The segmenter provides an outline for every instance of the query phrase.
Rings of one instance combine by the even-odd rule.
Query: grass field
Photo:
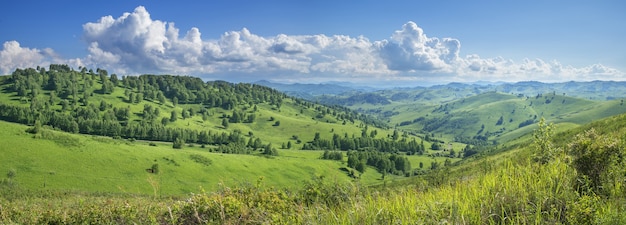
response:
[[[216,190],[222,185],[232,186],[244,183],[253,183],[262,176],[266,185],[281,188],[293,188],[320,176],[340,182],[353,182],[345,170],[345,162],[318,159],[324,151],[280,150],[280,157],[266,157],[259,155],[241,155],[212,153],[198,145],[191,147],[187,146],[181,150],[176,150],[171,147],[171,143],[164,143],[122,140],[96,136],[70,134],[46,129],[39,134],[35,135],[25,132],[27,126],[0,121],[0,136],[3,140],[0,144],[0,171],[4,174],[15,171],[14,181],[20,188],[33,191],[48,190],[69,190],[94,192],[144,194],[171,195],[183,195],[201,190]],[[367,185],[383,183],[381,176],[374,168],[368,168],[358,182]],[[443,163],[444,158],[435,159],[425,156],[408,156],[415,169],[421,160],[425,163],[425,169],[429,168],[431,161],[436,160]],[[192,155],[199,155],[209,160],[210,164],[198,163],[192,159]],[[155,164],[159,164],[159,175],[145,172]],[[387,176],[386,180],[404,179],[400,176]]]
[[[525,136],[516,140],[518,145],[499,153],[469,160],[457,167],[437,171],[426,176],[412,178],[399,183],[390,182],[385,186],[369,188],[353,183],[342,183],[332,178],[315,179],[292,190],[276,189],[266,184],[272,180],[266,177],[263,181],[249,185],[224,186],[211,192],[198,192],[187,197],[167,198],[153,197],[148,195],[138,196],[102,195],[55,192],[22,198],[0,198],[0,223],[126,223],[193,224],[213,223],[220,224],[440,224],[625,224],[624,204],[626,198],[622,189],[623,180],[606,180],[611,191],[594,193],[577,189],[577,170],[567,158],[557,157],[545,164],[534,162],[529,157],[538,151],[530,139]],[[553,142],[557,148],[564,148],[573,141],[573,136],[591,128],[597,129],[604,140],[624,136],[624,115],[572,129],[556,135]],[[283,154],[284,158],[300,158],[312,160],[317,156],[314,151],[297,154],[290,151]],[[6,133],[31,138],[21,132],[24,127],[9,124]],[[624,142],[617,142],[622,150]],[[16,177],[21,176],[18,170]]]

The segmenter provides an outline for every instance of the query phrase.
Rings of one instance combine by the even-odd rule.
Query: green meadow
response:
[[[46,190],[153,195],[164,196],[182,196],[202,190],[213,191],[223,186],[234,186],[254,182],[262,176],[266,185],[278,188],[296,188],[316,177],[322,176],[338,182],[356,182],[366,185],[382,184],[381,174],[374,168],[368,168],[357,180],[349,178],[345,161],[326,160],[320,159],[323,151],[313,150],[279,150],[279,156],[266,157],[260,154],[247,155],[214,153],[198,145],[181,149],[173,149],[169,143],[123,140],[97,136],[70,134],[47,129],[36,135],[27,133],[28,126],[1,121],[0,136],[4,137],[0,145],[0,170],[4,173],[14,171],[15,175],[12,181],[20,189],[32,191],[42,191]],[[418,168],[419,162],[423,162],[424,170],[428,170],[432,161],[444,162],[444,157],[415,156],[408,156],[414,168]],[[159,174],[146,172],[156,163],[159,169]],[[198,162],[192,156],[199,156],[207,159],[208,163]],[[387,182],[405,178],[392,176],[386,178]],[[452,162],[460,160],[456,157]]]
[[[120,79],[100,69],[95,73],[84,68],[79,72],[62,65],[53,65],[49,70],[19,70],[9,76],[0,76],[0,192],[0,223],[17,224],[369,224],[623,224],[626,189],[624,147],[626,107],[621,100],[598,101],[550,93],[533,96],[495,92],[452,91],[444,88],[411,96],[416,93],[381,92],[389,104],[356,103],[349,107],[323,105],[288,96],[267,87],[223,82],[207,82],[191,77],[145,75]],[[357,94],[355,99],[373,97]]]

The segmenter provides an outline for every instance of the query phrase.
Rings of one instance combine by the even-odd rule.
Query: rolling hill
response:
[[[25,191],[62,190],[113,193],[152,194],[157,183],[160,196],[182,195],[201,189],[216,190],[219,183],[230,185],[253,182],[260,177],[266,177],[268,185],[284,188],[294,188],[319,175],[346,182],[357,180],[368,185],[400,179],[429,170],[432,163],[444,164],[460,160],[464,145],[452,144],[458,154],[428,148],[436,141],[389,128],[385,123],[342,107],[322,105],[286,95],[271,88],[253,84],[236,84],[220,81],[205,82],[195,77],[163,75],[143,75],[118,78],[115,74],[108,75],[105,69],[75,71],[64,65],[52,65],[49,69],[41,68],[18,69],[10,76],[0,76],[0,118],[1,122],[0,171],[14,171],[17,175],[12,181]],[[373,153],[370,158],[359,159],[362,164],[359,170],[356,164],[348,164],[348,152],[357,150]],[[339,152],[342,157],[334,160],[322,159],[325,151]]]
[[[512,84],[486,85],[453,83],[430,87],[400,88],[363,93],[319,96],[315,99],[321,102],[345,106],[362,113],[374,115],[401,130],[428,135],[442,139],[472,144],[497,142],[502,143],[516,138],[530,131],[526,126],[535,123],[542,117],[551,122],[574,125],[579,125],[610,116],[626,112],[623,102],[626,87],[620,82],[595,82],[575,82],[548,84],[537,82],[523,82]]]

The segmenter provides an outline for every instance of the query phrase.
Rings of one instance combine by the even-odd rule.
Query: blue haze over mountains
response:
[[[382,97],[387,95],[383,93],[414,93],[415,96],[406,96],[406,98],[388,98],[389,101],[407,100],[411,99],[415,101],[419,101],[421,96],[427,96],[429,92],[439,92],[445,90],[454,95],[456,99],[476,95],[487,92],[498,92],[528,96],[535,96],[539,94],[551,93],[592,100],[609,100],[618,99],[626,97],[626,81],[599,81],[579,82],[575,81],[556,83],[546,83],[535,81],[528,81],[512,83],[498,82],[484,82],[462,83],[454,82],[443,85],[435,85],[427,87],[418,86],[413,87],[380,88],[357,85],[345,82],[337,83],[303,84],[298,83],[290,84],[277,83],[263,80],[254,83],[257,84],[270,87],[286,93],[293,96],[311,100],[318,100],[322,96],[326,99],[333,96],[349,97],[354,95],[375,94],[381,94]],[[384,104],[379,98],[370,102],[363,102],[361,103],[380,104]]]

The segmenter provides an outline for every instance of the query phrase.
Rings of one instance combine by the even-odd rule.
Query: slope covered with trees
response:
[[[290,97],[273,89],[253,84],[234,84],[221,81],[206,82],[194,77],[162,75],[118,76],[100,68],[95,71],[82,68],[77,72],[65,65],[51,65],[49,69],[41,68],[18,69],[10,76],[2,77],[4,98],[0,105],[0,119],[36,126],[48,126],[68,132],[98,135],[129,139],[156,141],[176,142],[179,148],[182,143],[206,145],[230,145],[221,150],[241,153],[262,148],[273,141],[274,146],[281,146],[273,140],[261,140],[259,136],[276,137],[276,133],[255,135],[253,131],[257,131],[261,120],[270,121],[275,128],[281,126],[281,121],[276,118],[328,124],[331,129],[342,126],[369,125],[382,131],[387,129],[386,124],[341,107],[319,105],[304,100]],[[290,136],[305,136],[309,133],[294,133],[283,138],[288,141]],[[288,115],[281,110],[290,112],[298,110],[298,113]],[[360,130],[356,128],[341,129],[347,131]],[[249,129],[247,133],[241,132],[244,127]],[[262,118],[266,114],[277,115]]]

